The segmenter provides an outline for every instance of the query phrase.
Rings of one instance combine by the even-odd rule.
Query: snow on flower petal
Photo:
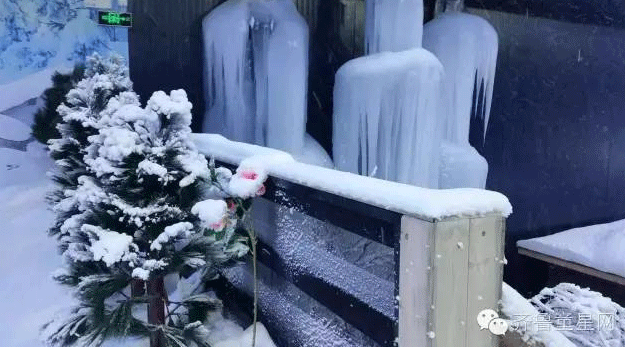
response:
[[[227,203],[223,200],[207,199],[208,200],[201,201],[197,203],[192,207],[191,212],[199,218],[205,226],[217,230],[223,228],[223,221],[226,216],[228,209]]]

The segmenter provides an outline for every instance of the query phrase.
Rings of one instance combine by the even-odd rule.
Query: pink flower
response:
[[[255,180],[258,178],[258,174],[256,172],[252,171],[243,171],[242,173],[241,171],[241,176],[245,179],[251,180]]]
[[[233,213],[234,212],[236,211],[237,206],[233,200],[227,200],[227,203],[229,211]]]
[[[256,193],[257,196],[261,196],[265,194],[266,190],[265,185],[261,185],[261,186]]]
[[[210,227],[212,229],[215,231],[219,232],[220,231],[225,227],[225,224],[223,220],[220,221],[216,223],[211,224]]]

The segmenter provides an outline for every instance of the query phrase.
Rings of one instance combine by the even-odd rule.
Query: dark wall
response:
[[[142,101],[146,102],[153,92],[159,90],[169,91],[175,89],[185,89],[193,106],[193,130],[199,130],[204,111],[204,105],[202,93],[202,59],[203,51],[201,29],[201,20],[208,11],[222,1],[219,0],[129,0],[128,9],[133,15],[133,27],[129,29],[129,56],[130,72],[135,91],[140,95]]]
[[[625,30],[601,26],[584,25],[495,12],[479,11],[480,15],[490,21],[499,33],[500,44],[491,118],[484,147],[479,148],[489,163],[488,189],[499,191],[508,196],[515,210],[508,221],[506,281],[526,293],[533,292],[541,286],[546,272],[516,255],[516,240],[549,234],[569,228],[625,218]]]

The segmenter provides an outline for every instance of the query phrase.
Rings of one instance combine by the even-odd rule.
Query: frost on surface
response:
[[[251,1],[247,0],[230,0],[213,9],[203,20],[204,50],[206,59],[204,79],[207,110],[205,115],[203,128],[204,132],[221,134],[232,140],[262,145],[283,150],[295,154],[301,154],[304,147],[308,66],[308,26],[290,0]]]
[[[337,71],[334,90],[333,135],[333,151],[336,168],[340,170],[423,187],[438,188],[440,144],[443,134],[440,102],[444,76],[443,67],[436,57],[424,49],[417,48],[400,52],[385,52],[354,59],[346,63]]]
[[[523,340],[531,346],[535,343],[542,343],[546,347],[575,347],[575,345],[564,336],[561,332],[556,330],[548,321],[546,324],[548,329],[537,329],[537,325],[533,324],[520,324],[514,321],[522,317],[537,317],[539,312],[528,300],[523,297],[514,289],[503,282],[502,287],[501,312],[504,318],[508,320],[510,330],[513,329],[520,334]]]
[[[371,0],[366,2],[365,39],[365,53],[370,54],[387,51],[396,52],[421,47],[423,32],[423,0]]]
[[[571,320],[556,319],[552,318],[554,326],[561,331],[563,335],[578,346],[587,347],[615,347],[625,345],[625,309],[610,299],[596,292],[568,283],[561,283],[553,288],[545,288],[537,295],[530,302],[542,313],[552,317],[567,317]],[[569,331],[568,327],[575,327]]]

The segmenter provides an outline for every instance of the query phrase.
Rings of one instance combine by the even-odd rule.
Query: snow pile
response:
[[[523,318],[535,319],[540,313],[532,304],[511,287],[504,282],[502,288],[501,311],[504,318],[508,319],[509,326],[509,330],[518,332],[526,343],[531,346],[536,343],[542,343],[546,347],[574,347],[576,346],[558,331],[548,322],[544,323],[547,327],[534,324],[518,324],[516,320]]]
[[[250,326],[238,336],[225,340],[214,343],[212,346],[217,347],[252,347],[253,330],[253,326]],[[276,347],[263,324],[258,322],[256,325],[256,332],[255,343],[254,347]]]
[[[350,60],[336,72],[334,91],[333,130],[333,152],[336,169],[423,187],[438,188],[440,143],[442,138],[441,96],[444,73],[442,65],[434,55],[420,47],[406,51],[379,53]]]
[[[616,347],[625,346],[625,309],[600,293],[591,291],[569,283],[562,283],[553,288],[545,288],[530,301],[542,313],[551,318],[556,329],[561,330],[563,335],[580,347]]]
[[[223,228],[224,219],[227,217],[228,208],[227,204],[224,200],[220,200],[206,199],[208,200],[201,201],[195,204],[192,208],[191,212],[200,218],[200,219],[205,226],[211,228],[215,230]]]
[[[518,246],[537,252],[590,267],[602,271],[625,277],[625,257],[619,256],[625,249],[625,220],[620,220],[615,222],[572,229],[547,236],[517,242]]]
[[[133,250],[136,250],[136,245],[134,245],[132,236],[108,230],[105,230],[99,227],[86,224],[82,226],[83,231],[93,233],[97,236],[97,240],[92,243],[90,250],[93,254],[93,259],[97,261],[100,260],[104,261],[109,267],[118,262],[123,261],[132,260]]]
[[[308,27],[291,0],[270,0],[261,2],[246,0],[229,0],[212,10],[203,20],[204,50],[206,59],[204,79],[207,105],[203,128],[205,132],[219,133],[233,140],[268,146],[299,155],[303,152],[306,120],[306,105],[308,68]]]
[[[3,139],[15,141],[23,141],[29,139],[31,136],[31,131],[29,127],[25,124],[11,117],[0,114],[0,139]]]
[[[40,327],[58,310],[71,304],[71,299],[65,288],[60,287],[52,280],[50,273],[61,265],[54,240],[48,237],[46,230],[53,221],[53,213],[47,209],[45,197],[50,188],[46,173],[53,163],[42,151],[42,146],[33,142],[26,152],[0,148],[0,226],[0,235],[4,241],[0,244],[0,277],[2,281],[0,288],[0,333],[3,337],[2,345],[9,347],[38,347],[43,346],[38,337]]]

